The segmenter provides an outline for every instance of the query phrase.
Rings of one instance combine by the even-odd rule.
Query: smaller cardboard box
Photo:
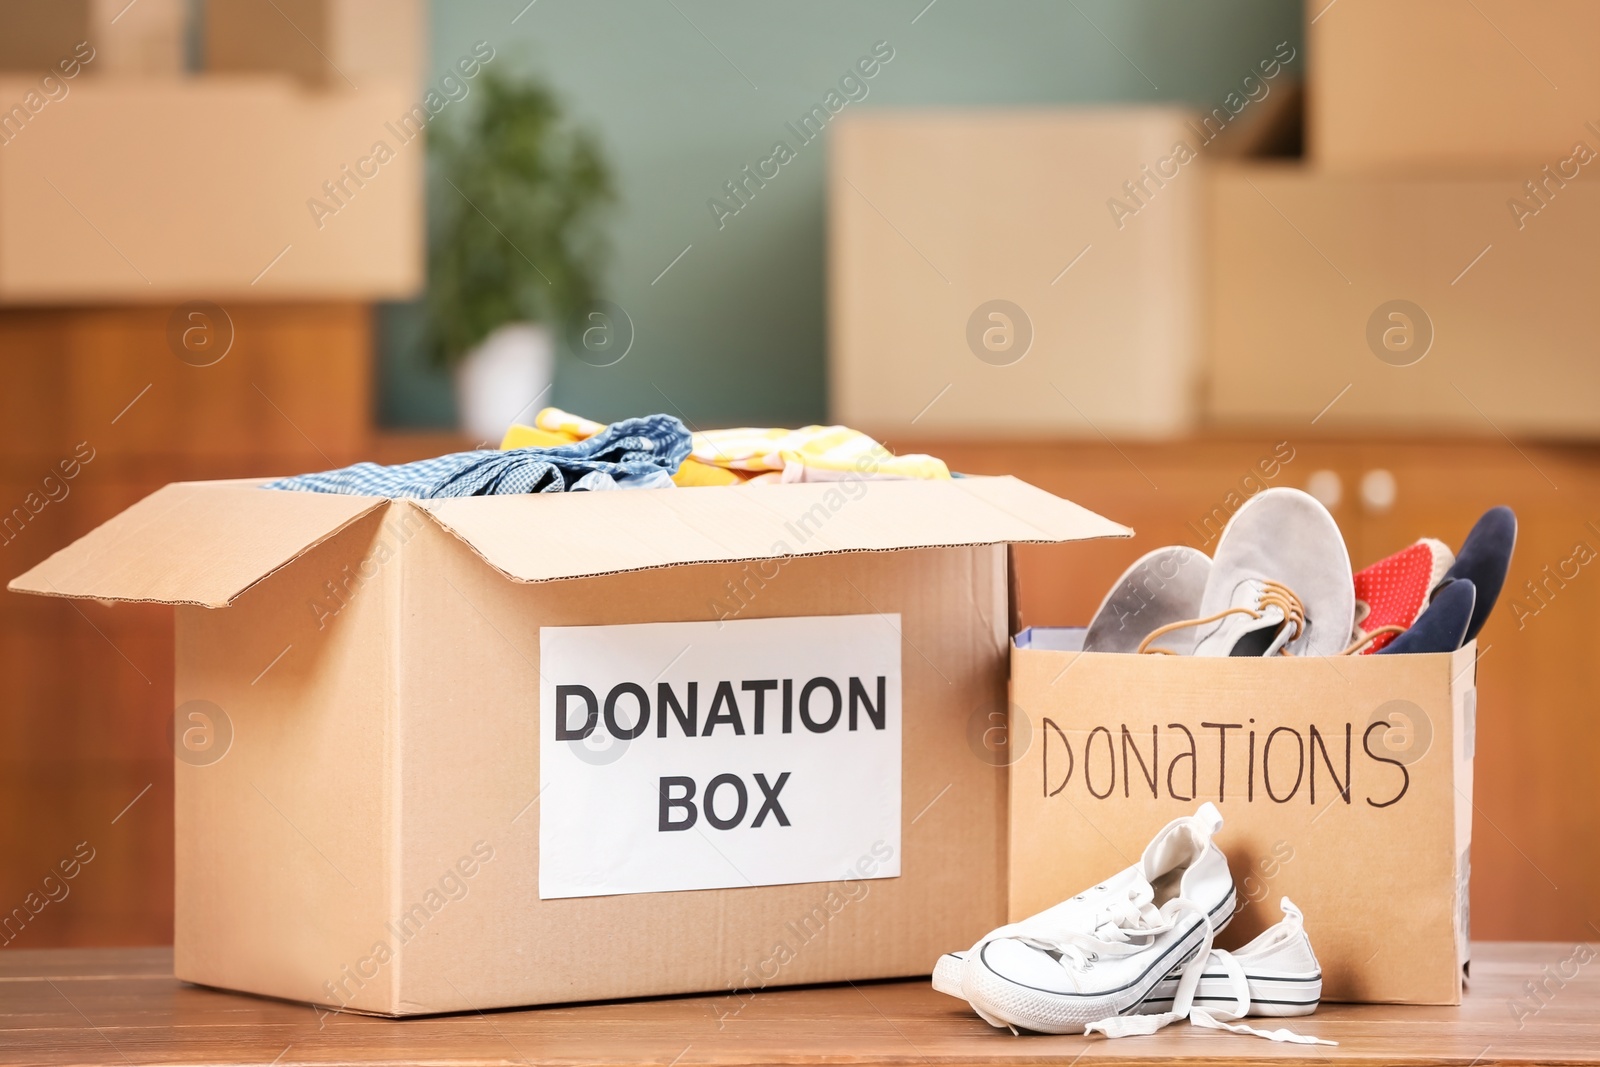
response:
[[[1128,530],[1013,478],[966,478],[940,482],[845,482],[403,501],[265,490],[250,482],[176,483],[151,495],[11,582],[14,591],[176,605],[175,974],[190,981],[358,1011],[402,1015],[645,995],[719,991],[718,1016],[736,1015],[765,986],[926,974],[939,953],[974,940],[1004,918],[1005,772],[969,740],[1004,705],[1010,623],[1007,543],[1127,535]]]
[[[1279,919],[1279,899],[1288,895],[1301,909],[1323,972],[1323,997],[1330,1001],[1458,1004],[1467,955],[1476,646],[1438,655],[1246,659],[1080,653],[1083,630],[1032,630],[1019,634],[1012,647],[1011,800],[1009,916],[1014,921],[1048,907],[1136,861],[1147,840],[1167,822],[1213,800],[1226,820],[1216,841],[1228,856],[1241,905],[1219,946],[1236,948]]]

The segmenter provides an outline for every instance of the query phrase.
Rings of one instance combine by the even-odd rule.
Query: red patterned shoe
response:
[[[1427,606],[1431,593],[1454,563],[1454,553],[1443,542],[1425,537],[1407,548],[1369,566],[1354,576],[1356,602],[1356,630],[1352,640],[1358,641],[1388,625],[1409,628]],[[1359,654],[1371,654],[1384,647],[1398,635],[1395,631],[1374,636]]]

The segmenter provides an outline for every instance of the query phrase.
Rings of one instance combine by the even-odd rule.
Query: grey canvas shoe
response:
[[[1349,555],[1336,522],[1321,503],[1302,490],[1276,486],[1257,493],[1235,512],[1219,539],[1209,579],[1199,607],[1194,654],[1198,656],[1330,656],[1342,654],[1348,644],[1354,622],[1355,596]]]
[[[1197,617],[1213,561],[1201,551],[1185,546],[1170,546],[1153,550],[1136,560],[1115,582],[1093,617],[1084,638],[1083,652],[1136,653],[1152,631],[1172,623]],[[1151,645],[1155,650],[1187,655],[1194,651],[1195,629],[1181,628],[1161,636]]]

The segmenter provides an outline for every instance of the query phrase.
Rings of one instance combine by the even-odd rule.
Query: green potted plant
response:
[[[496,443],[506,427],[547,393],[554,373],[554,338],[565,325],[593,305],[607,249],[599,224],[602,209],[616,199],[609,168],[593,135],[567,121],[554,94],[539,80],[487,71],[478,86],[476,107],[452,126],[429,133],[434,178],[427,302],[436,360],[454,370],[460,428],[474,436]]]

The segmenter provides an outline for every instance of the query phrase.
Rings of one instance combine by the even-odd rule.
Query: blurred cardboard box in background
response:
[[[72,54],[74,46],[88,37],[91,19],[89,0],[51,0],[47,4],[34,0],[0,0],[0,72],[19,72],[39,75],[51,70],[59,60]]]
[[[1061,110],[881,111],[842,115],[834,128],[829,160],[829,381],[831,418],[887,436],[905,431],[945,435],[1155,436],[1191,429],[1198,415],[1200,215],[1204,200],[1201,119],[1168,107]]]
[[[400,123],[417,100],[396,82],[369,82],[361,92],[306,93],[281,77],[96,80],[85,75],[65,84],[69,95],[47,104],[8,134],[0,160],[0,304],[129,302],[233,296],[294,299],[399,298],[414,294],[423,283],[423,139],[404,140],[389,126]],[[37,79],[0,78],[0,101],[21,100],[37,88]]]
[[[1214,422],[1237,425],[1317,423],[1321,429],[1383,427],[1389,432],[1593,436],[1600,431],[1600,365],[1593,356],[1600,315],[1592,298],[1600,279],[1593,238],[1600,233],[1600,183],[1551,181],[1541,201],[1528,194],[1526,182],[1545,180],[1538,168],[1442,175],[1336,173],[1292,164],[1239,163],[1213,168],[1208,193],[1208,414]]]
[[[1584,123],[1600,119],[1600,5],[1590,0],[1307,0],[1306,13],[1310,72],[1308,86],[1308,156],[1318,167],[1346,169],[1405,169],[1463,163],[1548,162],[1565,155],[1575,139],[1590,139]]]
[[[98,53],[91,72],[97,77],[179,77],[188,69],[190,4],[185,0],[140,0],[132,5],[126,0],[91,0],[89,41]]]
[[[204,0],[205,69],[215,73],[290,73],[306,86],[364,88],[369,80],[398,81],[411,90],[420,85],[427,66],[424,0]]]

